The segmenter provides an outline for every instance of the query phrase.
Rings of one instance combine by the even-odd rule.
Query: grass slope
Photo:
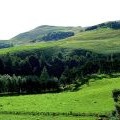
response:
[[[120,52],[120,30],[116,30],[108,29],[104,28],[106,29],[99,29],[91,31],[83,32],[80,33],[75,35],[75,36],[68,38],[64,40],[57,41],[51,42],[42,42],[38,43],[30,44],[19,46],[3,49],[0,50],[0,54],[5,54],[9,52],[12,53],[12,52],[16,52],[20,51],[20,52],[24,51],[28,51],[31,50],[44,48],[51,47],[53,48],[54,47],[56,48],[57,47],[73,49],[84,49],[92,51],[99,53],[105,53],[103,54],[110,53],[116,53]]]
[[[71,112],[76,113],[83,113],[88,114],[88,115],[92,113],[95,114],[102,114],[112,112],[110,111],[114,110],[114,102],[112,98],[112,90],[116,88],[120,88],[120,78],[104,78],[100,80],[91,80],[91,81],[89,86],[85,85],[78,91],[76,92],[66,92],[55,94],[49,94],[31,95],[7,97],[1,97],[0,104],[0,112],[4,111],[11,112],[20,112],[24,112],[22,113],[27,114],[30,112],[38,113],[41,112],[50,112],[67,113]]]
[[[81,31],[83,28],[81,27],[68,27],[58,26],[54,26],[42,25],[44,26],[40,26],[34,29],[24,33],[22,33],[16,36],[11,39],[9,39],[18,44],[20,43],[24,44],[22,43],[26,43],[36,39],[37,41],[37,39],[40,40],[42,36],[52,32],[60,32],[58,31],[67,32],[73,32],[77,33]]]

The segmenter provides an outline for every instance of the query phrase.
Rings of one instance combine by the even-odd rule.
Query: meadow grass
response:
[[[112,90],[116,88],[120,88],[120,77],[116,78],[105,78],[96,80],[91,78],[89,86],[87,85],[82,86],[79,91],[74,92],[70,92],[54,93],[50,93],[34,95],[28,95],[12,96],[0,97],[0,120],[49,120],[54,120],[52,119],[59,120],[96,120],[97,116],[98,115],[103,114],[107,114],[111,113],[111,111],[115,109],[114,106],[114,102],[112,96]],[[72,113],[82,114],[78,116],[77,116]],[[71,113],[71,115],[68,114]]]
[[[73,92],[65,92],[53,94],[48,93],[44,94],[32,95],[25,95],[4,97],[0,97],[0,111],[1,113],[5,111],[10,112],[14,112],[12,113],[18,114],[21,112],[27,115],[28,115],[29,112],[33,112],[37,113],[41,112],[45,113],[49,112],[62,113],[72,113],[70,112],[77,113],[83,113],[87,115],[85,116],[89,116],[91,114],[95,115],[93,114],[105,114],[110,113],[112,110],[116,109],[114,107],[114,102],[112,96],[112,90],[116,88],[120,88],[120,78],[104,78],[100,80],[94,80],[91,79],[89,86],[85,85],[81,87],[79,91]],[[27,117],[24,115],[20,115],[20,120],[21,118],[22,117]],[[11,115],[12,118],[15,115]],[[6,117],[10,115],[8,114],[7,114]],[[42,117],[41,115],[38,117]],[[56,120],[58,116],[56,116]],[[73,117],[72,115],[73,119],[74,120],[74,116]],[[62,118],[61,116],[61,119],[58,120],[61,120]],[[2,116],[4,116],[3,113]],[[47,119],[47,118],[48,117],[44,118]],[[63,117],[64,120],[64,115]]]
[[[70,116],[72,117],[62,116],[39,116],[25,115],[0,115],[0,120],[96,120],[96,118],[94,117],[76,117]]]
[[[95,30],[91,31],[83,32],[80,33],[75,35],[75,36],[67,38],[64,40],[55,41],[47,42],[42,42],[34,43],[18,46],[13,47],[9,48],[5,48],[0,50],[0,54],[5,54],[9,52],[10,53],[22,51],[28,51],[36,49],[40,49],[54,47],[58,47],[56,46],[63,48],[80,49],[80,48],[83,49],[93,51],[99,53],[113,53],[120,52],[120,30],[103,29],[98,29],[100,30]]]

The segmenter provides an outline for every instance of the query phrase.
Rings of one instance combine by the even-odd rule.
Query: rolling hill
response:
[[[71,32],[78,33],[82,30],[84,29],[81,27],[69,27],[55,26],[41,25],[43,26],[40,26],[34,29],[24,33],[22,33],[16,36],[9,40],[12,40],[14,44],[15,43],[19,44],[23,43],[27,43],[33,41],[31,42],[38,41],[42,41],[42,37],[45,35],[50,34],[48,33],[59,32]]]
[[[18,92],[19,96],[3,96],[0,102],[0,109],[1,119],[6,119],[6,117],[14,120],[15,118],[28,120],[29,119],[57,119],[61,120],[76,119],[95,120],[98,115],[107,115],[111,113],[115,108],[114,103],[112,96],[112,90],[120,88],[120,77],[118,72],[120,71],[120,36],[119,21],[110,22],[104,23],[94,26],[84,28],[80,27],[65,27],[45,26],[41,26],[25,33],[20,34],[10,40],[17,45],[12,47],[6,48],[0,50],[1,64],[4,65],[0,67],[2,71],[9,74],[1,75],[1,81],[6,82],[1,90],[6,92],[4,88],[9,85],[8,90],[13,92]],[[38,87],[46,93],[47,87],[43,89],[41,88],[45,85],[40,82],[37,83],[38,78],[42,81],[40,73],[39,73],[37,79],[36,76],[33,80],[33,75],[36,75],[34,70],[40,70],[35,66],[40,66],[43,74],[41,75],[48,75],[48,72],[55,76],[54,73],[55,70],[55,74],[59,72],[64,65],[65,68],[58,80],[63,80],[61,86],[68,77],[68,84],[64,88],[68,88],[67,90],[59,93],[51,93],[31,95],[20,95],[21,91],[28,93],[25,90],[34,90],[31,92],[35,93],[34,85],[42,85]],[[59,40],[44,41],[40,38],[51,33],[56,33],[63,32],[75,32],[74,36],[72,36]],[[45,82],[48,87],[49,84],[49,79],[44,76],[46,80]],[[23,84],[26,89],[21,89],[21,84]],[[76,90],[71,91],[77,85],[79,85]],[[26,74],[27,71],[31,73],[30,74]],[[89,81],[85,82],[86,78]],[[11,84],[16,86],[15,87],[11,86]],[[93,70],[98,68],[95,72]],[[16,75],[23,75],[21,77]],[[17,88],[15,90],[10,88]],[[93,76],[97,74],[97,77]],[[53,80],[57,81],[55,78]],[[9,82],[11,80],[14,82]],[[2,95],[7,95],[3,93]],[[23,76],[27,75],[28,77]],[[82,32],[80,31],[85,30]],[[88,76],[89,78],[85,77]]]
[[[26,51],[33,51],[37,49],[38,50],[46,48],[56,48],[56,45],[59,48],[65,48],[70,50],[81,49],[92,51],[94,52],[103,54],[108,53],[119,53],[120,51],[120,29],[116,30],[108,28],[101,28],[97,29],[94,29],[96,30],[82,32],[75,34],[76,35],[62,40],[57,41],[41,42],[31,43],[24,45],[17,46],[9,48],[3,49],[0,50],[0,54],[5,54],[9,52],[12,53],[12,52],[16,52],[21,51],[19,52]]]
[[[79,27],[71,27],[55,26],[43,25],[35,28],[35,29],[22,33],[21,33],[10,39],[13,42],[11,43],[18,44],[23,44],[33,42],[31,43],[35,42],[46,41],[55,40],[63,39],[69,37],[71,36],[69,36],[63,37],[63,35],[67,32],[73,32],[75,35],[80,33],[86,31],[94,30],[103,28],[116,30],[120,29],[120,21],[109,21],[111,22],[107,22],[96,25],[85,27],[77,26]],[[65,33],[63,34],[60,33]],[[56,38],[57,35],[57,39]],[[59,36],[61,37],[58,37]]]

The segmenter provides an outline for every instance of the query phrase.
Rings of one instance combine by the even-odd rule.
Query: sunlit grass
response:
[[[96,120],[96,118],[94,117],[74,117],[70,116],[72,117],[62,116],[39,116],[25,115],[0,115],[0,119],[3,120]]]
[[[95,82],[91,82],[89,86],[82,86],[84,87],[80,90],[76,92],[66,92],[54,94],[49,94],[31,95],[22,96],[6,97],[1,97],[0,104],[1,108],[0,106],[1,111],[17,111],[32,112],[30,111],[39,112],[71,112],[69,111],[75,112],[94,113],[102,113],[109,112],[113,110],[114,110],[114,103],[112,97],[112,90],[116,88],[120,88],[120,78],[106,79],[108,78],[100,80],[99,80]]]
[[[93,51],[99,53],[113,53],[120,52],[120,30],[103,29],[100,29],[98,30],[83,32],[80,33],[75,35],[75,36],[68,38],[64,40],[55,41],[47,42],[42,42],[26,44],[26,45],[17,46],[9,48],[5,48],[0,50],[0,54],[5,54],[9,52],[9,53],[25,51],[30,51],[30,50],[34,51],[36,49],[41,49],[53,47],[69,48],[74,49],[84,49]]]

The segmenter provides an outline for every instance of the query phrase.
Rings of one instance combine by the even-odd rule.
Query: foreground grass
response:
[[[51,94],[33,95],[20,96],[8,97],[1,97],[0,104],[0,112],[5,111],[9,112],[6,114],[0,114],[0,119],[5,120],[49,120],[47,119],[51,120],[55,119],[56,120],[94,120],[97,118],[95,117],[91,117],[73,116],[65,116],[57,115],[59,116],[47,115],[33,115],[27,113],[29,112],[33,112],[37,113],[42,112],[58,112],[63,113],[63,112],[67,113],[71,112],[84,113],[88,114],[95,113],[99,114],[104,113],[104,114],[110,112],[114,109],[114,104],[111,95],[111,91],[115,88],[119,88],[120,82],[120,78],[114,78],[108,79],[110,78],[103,78],[105,79],[97,80],[98,81],[91,80],[90,85],[88,86],[83,86],[80,91],[74,92],[67,92],[55,94]],[[8,113],[12,111],[13,111],[13,115]],[[23,114],[18,114],[21,112],[23,112]],[[15,115],[14,113],[15,111]]]
[[[106,79],[99,80],[95,82],[91,82],[89,86],[82,86],[84,87],[80,90],[76,92],[67,92],[54,94],[50,94],[32,95],[21,96],[7,97],[1,97],[0,103],[0,107],[1,111],[24,111],[29,112],[33,111],[38,112],[71,112],[69,111],[76,112],[97,113],[100,113],[109,112],[114,109],[114,105],[111,91],[115,88],[119,88],[120,86],[120,78],[114,78],[110,79],[104,78]]]
[[[94,120],[97,118],[91,117],[76,117],[70,116],[72,117],[62,116],[39,116],[25,115],[0,115],[0,119],[3,120]]]

